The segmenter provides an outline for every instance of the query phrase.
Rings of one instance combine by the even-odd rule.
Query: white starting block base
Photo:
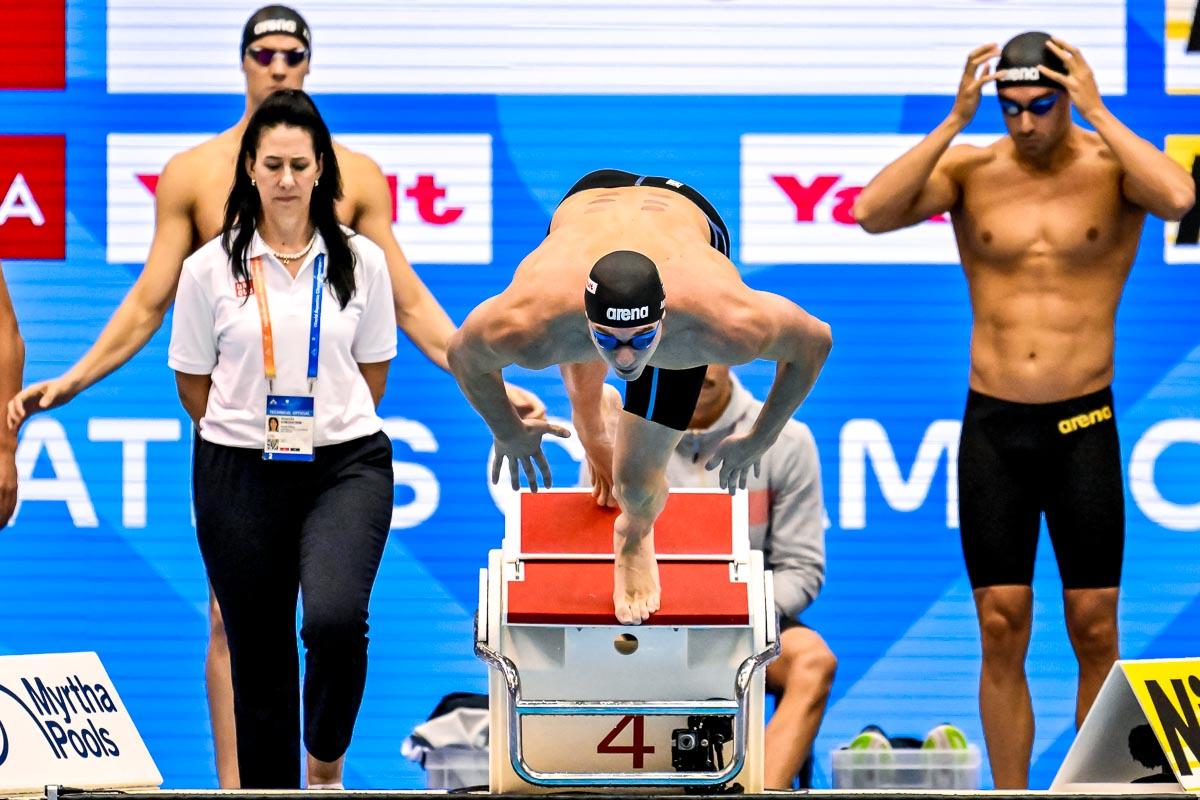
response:
[[[503,549],[490,552],[488,568],[482,572],[476,650],[495,667],[489,675],[491,726],[490,789],[502,793],[544,793],[572,787],[618,787],[625,793],[683,792],[685,786],[739,784],[747,792],[762,791],[764,665],[777,651],[775,611],[769,573],[764,572],[761,553],[749,551],[745,499],[714,492],[673,493],[655,529],[663,589],[662,608],[643,626],[618,625],[612,605],[612,510],[597,507],[587,491],[523,493],[519,520],[510,518]],[[721,747],[708,750],[707,726],[728,727],[731,738]],[[701,750],[713,756],[706,765]]]

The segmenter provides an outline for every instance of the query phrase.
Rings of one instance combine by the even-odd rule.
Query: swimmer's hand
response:
[[[988,62],[1000,55],[1000,49],[997,44],[991,43],[978,47],[971,51],[968,57],[951,114],[963,127],[972,120],[979,106],[983,85],[995,80],[998,76]]]
[[[538,396],[518,386],[505,382],[505,388],[508,399],[522,420],[545,420],[547,416],[545,405]]]
[[[728,436],[719,446],[705,466],[707,470],[719,469],[719,487],[728,490],[731,495],[739,488],[745,489],[752,469],[755,477],[759,477],[761,457],[769,447],[770,442],[763,442],[752,433]]]
[[[1079,49],[1057,37],[1052,37],[1045,46],[1062,59],[1067,71],[1066,76],[1042,65],[1038,68],[1049,77],[1063,85],[1067,91],[1071,102],[1080,115],[1086,118],[1091,114],[1103,109],[1103,102],[1092,70]]]
[[[525,475],[532,491],[538,491],[538,480],[535,463],[541,474],[543,484],[547,489],[552,486],[551,471],[541,448],[541,438],[547,434],[568,439],[571,434],[566,428],[540,420],[522,420],[520,428],[513,434],[503,438],[496,436],[494,442],[495,453],[491,477],[493,485],[499,482],[503,461],[507,457],[512,489],[518,491],[520,486],[518,464]]]
[[[11,399],[6,410],[6,422],[11,429],[17,430],[26,418],[34,413],[51,409],[65,404],[74,398],[79,391],[75,381],[62,376],[51,380],[38,382],[25,388]]]

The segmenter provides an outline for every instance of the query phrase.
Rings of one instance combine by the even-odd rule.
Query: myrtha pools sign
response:
[[[50,783],[90,788],[156,786],[163,781],[120,698],[95,653],[60,654],[0,657],[0,793],[38,790]]]

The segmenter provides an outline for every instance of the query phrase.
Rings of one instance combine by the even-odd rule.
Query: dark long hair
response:
[[[355,292],[354,274],[355,256],[348,239],[336,216],[335,204],[342,196],[340,173],[329,130],[309,95],[299,89],[285,89],[271,94],[251,116],[242,138],[236,163],[234,183],[227,200],[222,231],[222,246],[230,258],[234,278],[238,281],[250,281],[246,255],[263,209],[259,193],[246,169],[246,162],[255,160],[261,137],[266,130],[282,125],[302,129],[310,133],[315,154],[322,166],[322,175],[311,194],[309,217],[323,239],[328,253],[327,283],[343,309]]]

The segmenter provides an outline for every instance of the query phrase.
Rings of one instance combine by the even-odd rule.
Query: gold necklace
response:
[[[301,250],[297,252],[289,254],[281,253],[269,247],[271,254],[281,262],[286,263],[302,258],[313,248],[317,234],[314,230],[314,234],[306,246]]]

